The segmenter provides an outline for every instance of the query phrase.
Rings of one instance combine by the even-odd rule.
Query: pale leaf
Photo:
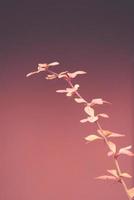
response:
[[[39,73],[39,71],[33,71],[35,72],[31,72],[26,75],[26,77],[28,77],[35,74]]]
[[[112,133],[107,137],[124,137],[126,135],[116,133]]]
[[[48,64],[44,63],[43,64],[41,63],[38,64],[38,69],[43,71],[48,68]]]
[[[75,98],[74,100],[78,103],[86,103],[86,101],[82,98]]]
[[[110,174],[116,177],[119,177],[116,170],[114,169],[110,170],[107,170]]]
[[[60,63],[56,61],[57,62],[53,62],[49,64],[47,65],[49,66],[55,66],[60,64]]]
[[[68,92],[67,91],[66,96],[70,96],[69,97],[73,95],[73,92]]]
[[[95,98],[97,99],[92,99],[91,103],[89,104],[92,106],[96,104],[101,105],[104,103],[111,103],[104,100],[101,98]]]
[[[57,75],[53,74],[51,75],[47,75],[46,79],[49,80],[51,80],[57,78]]]
[[[129,178],[133,178],[132,177],[130,174],[126,173],[121,173],[121,177]]]
[[[107,137],[124,137],[125,135],[120,134],[112,132],[108,130],[103,130],[103,135]]]
[[[109,157],[115,154],[111,151],[110,150],[107,154]]]
[[[69,71],[63,71],[65,72],[60,72],[62,73],[58,74],[58,78],[62,78],[67,77],[67,72]]]
[[[113,142],[109,141],[108,140],[108,145],[110,150],[115,154],[116,152],[116,146]]]
[[[88,118],[86,118],[79,121],[82,123],[84,123],[89,121]]]
[[[74,87],[70,88],[66,88],[66,90],[56,90],[56,92],[61,93],[67,93],[66,96],[72,96],[73,94],[74,92],[75,94],[75,90],[76,92],[79,87],[79,85],[77,84],[75,84]]]
[[[85,74],[87,73],[84,71],[78,71],[71,73],[67,73],[70,78],[74,78],[78,75]]]
[[[96,116],[92,116],[94,117],[88,117],[79,121],[82,123],[88,122],[93,123],[98,120],[98,117]]]
[[[95,141],[93,140],[97,140],[100,139],[98,140],[102,139],[102,138],[96,135],[88,135],[90,136],[86,136],[85,139],[86,140],[90,142]]]
[[[97,115],[100,116],[104,118],[109,118],[109,116],[107,114],[103,113]]]
[[[79,86],[79,84],[75,84],[74,87],[75,90],[78,90]]]
[[[90,116],[94,116],[94,109],[89,106],[86,106],[84,109],[85,112]]]
[[[134,187],[132,188],[131,188],[127,191],[130,198],[132,199],[134,196]]]
[[[129,150],[130,149],[133,147],[130,145],[129,146],[122,148],[119,150],[118,155],[123,154],[130,156],[134,156],[134,153]]]
[[[89,118],[88,116],[88,121],[92,123],[96,122],[98,120],[98,116],[90,116]]]
[[[116,177],[107,175],[103,175],[103,176],[96,177],[95,179],[106,180],[112,180],[116,181],[118,179]]]
[[[66,90],[56,90],[57,93],[66,93]]]

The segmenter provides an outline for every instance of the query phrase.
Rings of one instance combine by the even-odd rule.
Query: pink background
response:
[[[116,139],[112,140],[119,144],[117,148],[133,144],[133,44],[133,26],[132,5],[129,3],[122,3],[122,7],[116,3],[109,5],[104,3],[72,4],[63,3],[55,4],[47,3],[17,4],[16,2],[11,5],[4,3],[1,9],[2,22],[1,55],[0,64],[1,74],[1,112],[0,119],[1,123],[0,140],[0,199],[3,200],[66,200],[111,199],[126,200],[127,198],[120,184],[113,183],[94,180],[94,177],[105,174],[106,170],[114,168],[113,161],[106,156],[107,150],[103,144],[99,141],[89,144],[85,144],[84,137],[96,131],[96,127],[87,123],[81,124],[79,121],[85,117],[82,106],[75,103],[72,98],[68,98],[63,94],[57,94],[55,90],[66,88],[67,84],[62,81],[55,80],[51,81],[47,81],[44,74],[40,74],[28,79],[24,76],[36,68],[37,63],[59,61],[61,65],[53,68],[57,73],[66,70],[72,72],[78,70],[88,71],[86,75],[82,75],[75,79],[74,83],[80,84],[80,91],[81,95],[90,101],[92,98],[101,97],[106,100],[112,102],[112,105],[105,105],[97,108],[98,113],[103,111],[111,117],[100,121],[104,129],[108,129],[119,133],[126,134],[126,138]],[[133,175],[133,159],[123,156],[120,159],[121,169]],[[129,188],[134,184],[133,179],[127,181]]]

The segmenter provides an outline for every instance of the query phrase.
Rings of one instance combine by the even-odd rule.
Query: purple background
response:
[[[32,1],[24,2],[13,1],[1,3],[0,10],[0,19],[1,23],[0,28],[0,49],[1,106],[0,157],[0,199],[3,200],[66,200],[111,199],[126,200],[127,198],[120,184],[109,182],[94,181],[94,177],[105,174],[107,169],[113,169],[114,165],[111,159],[106,156],[107,151],[103,143],[97,142],[87,145],[83,138],[91,133],[96,132],[96,127],[91,124],[79,124],[80,119],[84,118],[85,114],[81,105],[77,105],[73,100],[55,92],[58,89],[66,88],[66,83],[56,80],[50,81],[46,81],[42,73],[28,79],[24,76],[35,69],[37,64],[47,62],[59,61],[62,65],[52,68],[59,72],[66,70],[72,72],[76,70],[82,70],[87,71],[87,75],[83,75],[77,78],[74,83],[80,84],[80,92],[82,96],[90,100],[97,97],[101,97],[106,100],[112,102],[112,105],[106,105],[98,107],[98,111],[106,112],[111,117],[100,121],[104,128],[120,133],[126,134],[126,138],[112,140],[118,143],[119,147],[126,146],[133,143],[133,93],[134,35],[134,22],[133,5],[132,1],[85,1],[68,3],[64,1],[59,2],[55,1]],[[133,175],[132,159],[124,156],[121,157],[120,162],[122,171],[126,171]],[[130,188],[134,182],[133,179],[127,182]]]

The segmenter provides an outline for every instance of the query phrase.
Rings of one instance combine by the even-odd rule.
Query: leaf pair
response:
[[[110,137],[108,138],[113,137],[122,137],[126,135],[124,135],[112,132],[108,130],[99,130],[101,129],[97,130],[97,131],[100,136],[96,135],[97,134],[92,134],[85,137],[85,140],[89,142],[95,141],[96,140],[100,140],[101,138],[101,140],[105,138],[103,137]],[[109,141],[108,143],[109,145],[110,150],[116,151],[116,149],[114,148],[116,148],[114,144],[113,143]]]
[[[133,177],[129,174],[125,172],[120,174],[120,176],[118,173],[116,169],[111,169],[113,170],[107,170],[110,175],[105,175],[96,177],[96,179],[107,180],[113,180],[119,182],[121,182],[121,178],[131,178]]]
[[[84,110],[88,115],[88,117],[79,121],[82,123],[88,122],[92,123],[96,122],[99,118],[100,117],[107,118],[110,116],[106,115],[108,114],[102,113],[95,115],[95,112],[93,108],[88,105],[84,108]]]
[[[66,88],[65,90],[56,90],[56,92],[61,93],[66,93],[66,96],[71,96],[78,90],[79,86],[78,84],[75,84],[74,87],[70,88]]]
[[[86,74],[86,72],[82,71],[78,71],[71,73],[67,72],[69,71],[65,71],[63,72],[62,72],[58,74],[47,75],[46,79],[51,80],[57,78],[61,79],[62,78],[68,79],[68,78],[72,79],[76,77],[77,75]]]
[[[58,76],[58,78],[69,78],[73,79],[74,78],[78,75],[86,74],[86,72],[84,71],[78,71],[70,73],[71,72],[66,71],[65,72],[61,72]]]
[[[123,154],[124,155],[130,156],[134,156],[134,153],[129,150],[133,147],[130,145],[126,147],[120,148],[118,152],[117,151],[116,146],[113,142],[109,141],[108,143],[110,150],[108,153],[108,156],[112,156],[112,155],[117,158],[121,155]]]
[[[25,76],[28,77],[35,74],[39,73],[43,71],[46,71],[50,66],[54,66],[59,65],[59,62],[53,62],[48,64],[46,63],[42,64],[38,64],[37,70],[29,73]]]

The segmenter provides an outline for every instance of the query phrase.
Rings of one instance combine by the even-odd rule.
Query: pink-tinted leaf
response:
[[[39,63],[37,69],[37,71],[34,71],[27,74],[26,77],[28,77],[32,75],[36,74],[43,71],[47,71],[45,70],[50,66],[54,66],[60,64],[57,62],[53,62],[49,64],[45,63]],[[48,79],[50,79],[49,77]]]
[[[117,170],[113,169],[111,170],[107,170],[110,174],[118,178],[119,177],[117,173]]]
[[[53,74],[51,75],[47,75],[46,79],[49,80],[51,80],[57,78],[57,75]]]
[[[109,157],[115,154],[111,151],[110,150],[107,154]]]
[[[82,98],[74,98],[74,100],[78,103],[86,103],[86,101]]]
[[[90,136],[86,136],[85,139],[87,141],[92,142],[93,141],[102,139],[102,138],[96,135],[88,135]]]
[[[71,97],[73,94],[73,92],[67,92],[66,95],[67,96]]]
[[[109,118],[109,116],[107,114],[103,113],[97,115],[100,116],[104,118]]]
[[[126,173],[121,173],[121,177],[129,178],[133,178],[132,177],[130,174]]]
[[[112,132],[108,130],[103,130],[101,131],[101,130],[97,130],[99,131],[98,132],[100,135],[100,131],[102,132],[102,134],[106,137],[124,137],[125,135]]]
[[[68,91],[64,90],[56,90],[57,93],[66,93]]]
[[[107,137],[124,137],[126,135],[116,133],[112,133]]]
[[[55,66],[60,64],[60,63],[56,61],[56,62],[49,63],[48,66]]]
[[[77,89],[78,91],[79,85],[79,84],[75,84],[74,87],[75,92]]]
[[[97,99],[92,99],[91,104],[90,102],[90,106],[94,106],[95,104],[102,105],[104,103],[111,103],[104,100],[101,98],[95,98]]]
[[[108,145],[110,150],[115,154],[116,152],[116,146],[113,142],[109,141],[108,140]]]
[[[86,106],[84,109],[85,112],[90,116],[94,116],[94,109],[89,106]]]
[[[98,120],[98,116],[90,116],[89,118],[88,116],[88,121],[92,123],[96,122]]]
[[[43,63],[39,63],[38,66],[38,70],[44,71],[44,70],[48,68],[48,64],[46,63],[41,64]]]
[[[84,71],[75,71],[77,72],[69,73],[70,72],[67,73],[70,78],[74,78],[78,75],[85,74],[87,73]]]
[[[39,73],[39,71],[33,71],[35,72],[31,72],[26,75],[26,77],[28,77],[35,74]]]
[[[129,196],[131,199],[134,198],[134,187],[129,189],[128,188],[128,192],[127,190]]]
[[[66,88],[66,90],[56,90],[56,92],[61,93],[66,93],[66,96],[72,96],[73,94],[74,92],[75,94],[75,90],[76,92],[79,87],[79,85],[77,84],[75,85],[73,86],[75,87],[70,88]]]
[[[96,116],[92,116],[94,117],[88,117],[79,121],[82,123],[88,122],[92,123],[96,122],[98,119],[98,117]]]
[[[116,177],[108,175],[104,175],[102,176],[96,177],[96,179],[105,180],[112,180],[116,181],[118,179]]]
[[[131,145],[120,149],[118,153],[118,155],[123,154],[130,156],[134,156],[134,153],[129,150],[130,149],[133,147]]]
[[[68,77],[67,74],[68,71],[63,71],[65,72],[60,72],[62,73],[58,74],[58,78],[65,78],[66,77],[67,78]]]
[[[89,122],[88,118],[86,118],[79,121],[82,123]]]

